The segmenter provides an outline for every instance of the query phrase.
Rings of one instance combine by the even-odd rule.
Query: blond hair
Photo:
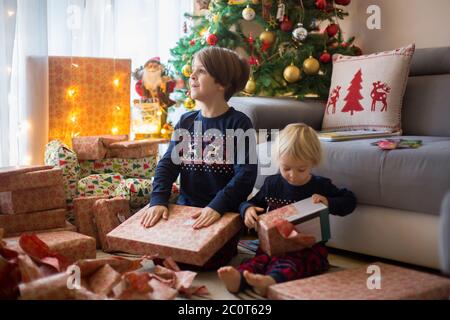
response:
[[[219,84],[225,87],[225,92],[224,97],[227,102],[236,92],[243,90],[249,78],[250,68],[247,60],[241,57],[235,52],[227,48],[215,47],[207,47],[197,52],[194,56],[194,60],[197,60],[203,65],[207,71],[215,80]]]
[[[294,159],[302,161],[314,166],[318,165],[320,163],[322,156],[322,148],[316,132],[314,129],[302,123],[298,123],[294,124],[290,124],[281,131],[278,137],[278,158],[284,155],[293,157]]]

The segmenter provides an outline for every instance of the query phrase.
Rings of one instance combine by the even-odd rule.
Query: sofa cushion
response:
[[[402,139],[423,140],[423,146],[416,149],[410,149],[383,151],[369,144],[380,139],[369,139],[340,142],[322,142],[324,150],[324,160],[321,166],[315,168],[314,173],[330,178],[336,185],[347,188],[355,193],[359,203],[439,215],[441,203],[446,191],[450,189],[450,137],[403,136]]]

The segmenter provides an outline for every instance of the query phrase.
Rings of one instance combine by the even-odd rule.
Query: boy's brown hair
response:
[[[215,47],[208,47],[197,52],[194,56],[194,60],[197,59],[204,66],[207,71],[215,80],[219,84],[225,87],[225,93],[224,97],[227,102],[236,92],[243,90],[249,78],[250,68],[247,60],[241,57],[235,52],[227,48]]]

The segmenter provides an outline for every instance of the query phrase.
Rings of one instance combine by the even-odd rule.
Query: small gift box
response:
[[[47,245],[51,251],[59,254],[67,258],[69,264],[75,263],[77,261],[83,259],[92,259],[96,257],[96,246],[95,239],[75,232],[67,231],[59,231],[57,232],[40,233],[36,236]],[[19,244],[19,237],[4,238],[4,240],[9,248],[21,251]]]
[[[112,251],[119,251],[132,254],[148,255],[157,254],[159,258],[164,258],[171,257],[176,261],[193,265],[202,266],[221,248],[234,236],[238,233],[241,227],[241,222],[238,214],[231,213],[227,213],[219,220],[207,228],[197,229],[191,228],[196,219],[190,217],[195,213],[202,209],[198,208],[174,205],[170,205],[169,208],[170,215],[168,220],[161,219],[156,225],[151,228],[144,228],[141,224],[142,217],[148,208],[143,209],[112,231],[107,236],[109,249]]]
[[[149,139],[147,140],[129,141],[117,142],[110,144],[106,156],[108,158],[136,159],[143,158],[149,156],[156,156],[158,153],[158,145],[168,141],[164,139]]]
[[[109,251],[109,248],[106,236],[107,234],[129,218],[131,216],[130,212],[129,201],[124,198],[115,198],[111,199],[104,199],[96,201],[93,208],[94,212],[95,220],[97,228],[101,246],[104,251]]]
[[[94,212],[94,205],[97,200],[103,199],[107,199],[107,196],[92,196],[90,197],[82,197],[74,199],[74,210],[75,224],[77,228],[79,233],[92,237],[96,239],[97,247],[100,248],[100,240],[98,236],[97,225],[96,227]]]
[[[104,135],[100,136],[73,137],[72,141],[72,146],[79,160],[94,160],[101,159],[105,158],[109,145],[115,142],[126,141],[129,137],[126,135]]]
[[[78,193],[79,197],[96,196],[113,196],[115,191],[120,184],[123,178],[120,174],[100,174],[96,175],[91,175],[82,179],[78,180]]]
[[[62,170],[59,168],[50,168],[46,167],[46,169],[31,171],[23,172],[20,168],[16,171],[9,172],[3,176],[0,171],[0,192],[21,190],[45,187],[57,185],[63,185],[63,179]]]
[[[142,179],[133,178],[129,179],[123,180],[119,186],[115,191],[115,196],[123,197],[129,200],[131,208],[141,208],[149,203],[152,190],[152,185],[150,179]]]
[[[65,193],[63,183],[59,185],[22,190],[0,192],[0,212],[6,214],[16,214],[27,213],[62,208],[66,209]]]
[[[314,204],[311,197],[304,200],[288,205],[259,216],[258,227],[258,234],[260,242],[260,248],[269,255],[275,255],[287,252],[300,250],[304,248],[301,244],[290,239],[285,239],[277,227],[280,221],[285,220],[295,225],[295,230],[303,235],[314,236],[317,242],[323,241],[327,241],[330,237],[329,213],[327,207],[320,203]]]
[[[6,236],[24,232],[42,230],[65,227],[66,223],[65,221],[66,209],[58,209],[54,210],[40,212],[21,214],[14,215],[0,214],[0,227],[4,229],[5,235]]]
[[[270,286],[268,290],[268,298],[280,300],[399,300],[412,299],[416,300],[433,299],[440,299],[447,300],[450,295],[450,280],[443,277],[400,267],[379,262],[357,268],[334,272],[298,280],[278,284]]]

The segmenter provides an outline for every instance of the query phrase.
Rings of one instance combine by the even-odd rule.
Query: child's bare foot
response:
[[[232,293],[237,293],[239,290],[241,278],[241,275],[239,271],[233,267],[229,266],[221,267],[218,271],[218,275],[221,280],[225,285],[228,291]]]
[[[271,277],[266,275],[254,274],[247,271],[244,271],[243,275],[249,285],[252,286],[257,293],[264,297],[266,297],[267,293],[267,290],[270,285],[276,284],[276,281]]]

